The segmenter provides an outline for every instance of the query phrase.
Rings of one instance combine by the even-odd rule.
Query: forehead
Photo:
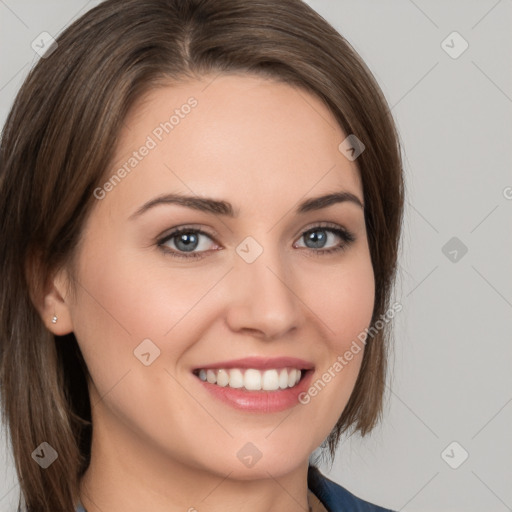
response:
[[[123,166],[126,171],[122,180],[106,198],[112,207],[124,207],[133,209],[156,194],[171,192],[191,193],[227,199],[243,212],[254,213],[255,205],[259,213],[277,202],[283,202],[291,206],[302,197],[341,190],[352,192],[362,199],[361,181],[356,163],[347,159],[337,148],[346,137],[332,114],[320,99],[302,89],[254,75],[220,75],[151,89],[134,106],[126,119],[116,147],[114,163],[109,170],[110,176]]]

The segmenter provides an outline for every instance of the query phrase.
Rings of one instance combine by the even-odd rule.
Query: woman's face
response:
[[[91,375],[90,388],[95,437],[109,441],[101,445],[107,453],[142,470],[185,467],[242,480],[283,475],[306,463],[313,450],[327,437],[346,405],[359,372],[363,351],[353,349],[357,336],[370,324],[374,300],[374,279],[362,207],[354,200],[318,203],[301,209],[302,204],[327,194],[350,193],[363,204],[363,191],[355,161],[348,160],[338,148],[346,136],[322,101],[299,89],[248,75],[226,75],[153,90],[130,113],[117,143],[115,161],[102,187],[94,192],[98,199],[85,227],[77,261],[77,296],[65,296],[70,330],[74,331]],[[191,197],[189,206],[172,202],[170,196]],[[299,385],[283,390],[297,379],[294,368],[302,371]],[[279,390],[246,390],[263,385]],[[171,236],[176,228],[186,228],[185,234]],[[212,206],[209,201],[221,201],[223,206]]]

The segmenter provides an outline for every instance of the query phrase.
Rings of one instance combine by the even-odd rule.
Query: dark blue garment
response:
[[[318,498],[329,512],[394,512],[391,510],[372,504],[357,497],[343,487],[322,475],[317,467],[310,465],[308,469],[308,487]]]
[[[317,467],[310,465],[308,469],[308,487],[318,498],[329,512],[394,512],[394,511],[372,504],[357,497],[338,484],[330,480],[322,474]],[[75,512],[86,512],[82,505],[80,503]]]

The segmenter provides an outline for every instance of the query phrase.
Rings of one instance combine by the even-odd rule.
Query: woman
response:
[[[395,272],[403,206],[402,164],[397,133],[384,98],[371,73],[351,47],[327,22],[300,0],[107,0],[81,17],[61,35],[28,76],[6,121],[0,151],[0,221],[2,230],[1,381],[3,412],[8,424],[24,504],[29,511],[230,510],[264,511],[387,510],[363,500],[321,474],[310,458],[317,446],[327,447],[332,458],[343,432],[369,433],[381,417],[386,368],[389,304]]]

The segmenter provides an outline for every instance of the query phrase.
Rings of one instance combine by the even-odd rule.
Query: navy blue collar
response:
[[[313,492],[326,508],[328,512],[393,512],[392,510],[381,507],[368,502],[357,497],[346,489],[323,475],[316,466],[309,465],[308,470],[308,488]]]

